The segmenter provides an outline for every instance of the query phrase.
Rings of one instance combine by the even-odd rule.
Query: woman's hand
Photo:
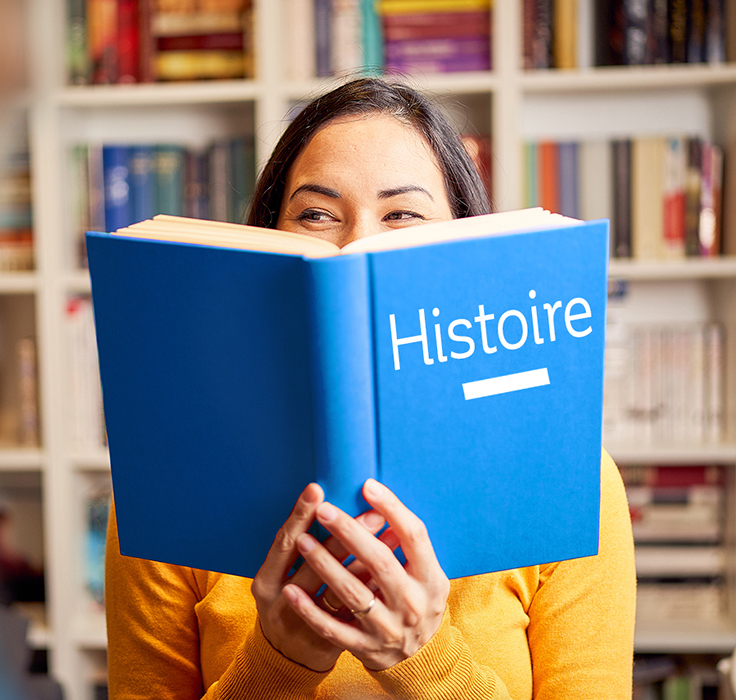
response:
[[[315,603],[312,591],[303,587],[294,579],[282,589],[293,608],[324,643],[349,650],[368,668],[374,670],[386,669],[413,655],[434,635],[441,623],[449,590],[449,582],[437,560],[424,524],[388,488],[371,479],[364,485],[363,494],[367,502],[388,521],[390,528],[377,539],[354,519],[329,503],[319,503],[315,508],[318,521],[356,557],[358,565],[348,570],[322,545],[307,533],[299,534],[297,541],[299,550],[312,570],[330,588],[330,598],[336,597],[355,613],[355,619],[348,623],[330,614]],[[408,560],[403,567],[392,551],[398,543]],[[364,570],[370,575],[370,580],[353,572]]]
[[[292,577],[287,576],[298,555],[296,544],[299,537],[304,535],[314,520],[317,509],[324,500],[324,493],[317,484],[309,484],[299,497],[291,514],[279,531],[261,568],[254,578],[251,590],[256,602],[260,622],[264,635],[271,645],[289,659],[316,671],[326,671],[332,667],[344,648],[334,641],[319,635],[291,608],[282,592],[284,584],[288,581],[298,587],[305,595],[314,596],[322,585],[322,579],[305,563]],[[361,528],[370,539],[385,523],[384,518],[374,511],[368,511],[358,517],[356,525]],[[327,556],[331,557],[339,568],[348,553],[339,542],[331,536],[322,548]]]

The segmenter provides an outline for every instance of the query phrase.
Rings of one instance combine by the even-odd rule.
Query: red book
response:
[[[102,83],[117,83],[118,69],[118,38],[117,34],[118,16],[118,7],[117,0],[88,0],[87,8],[88,26],[88,39],[92,71],[92,82],[97,84]]]
[[[388,15],[383,17],[383,27],[384,41],[401,41],[417,39],[462,37],[484,35],[490,35],[490,13],[486,11],[470,12],[413,14]]]
[[[117,83],[134,83],[140,81],[139,60],[139,32],[138,9],[138,0],[118,0],[118,53],[119,69]]]
[[[139,63],[138,72],[140,82],[153,82],[155,79],[153,61],[154,48],[151,27],[152,8],[154,0],[139,0],[138,12],[139,42]]]
[[[540,204],[543,208],[555,213],[559,213],[558,148],[558,144],[554,142],[542,142],[538,144],[539,178],[539,200]]]
[[[159,37],[157,40],[157,49],[160,51],[180,51],[203,50],[231,50],[242,51],[244,46],[244,39],[242,31],[237,33],[227,33],[196,35]]]

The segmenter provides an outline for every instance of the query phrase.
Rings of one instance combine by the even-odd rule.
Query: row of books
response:
[[[604,3],[599,3],[596,18],[597,65],[637,65],[661,63],[718,63],[726,61],[727,4],[726,0],[652,0],[648,2],[637,0],[609,0]]]
[[[527,206],[540,206],[571,216],[585,219],[610,218],[612,228],[612,257],[647,259],[718,255],[722,249],[723,151],[719,146],[698,137],[672,136],[668,137],[647,137],[607,141],[529,142],[525,144],[525,201]]]
[[[286,74],[291,79],[308,79],[314,76],[340,75],[361,70],[372,72],[431,73],[489,70],[491,66],[491,0],[355,0],[285,0]]]
[[[718,63],[733,59],[734,41],[728,34],[729,27],[728,4],[723,0],[607,0],[596,2],[592,0],[523,0],[523,59],[525,69],[573,69],[593,66],[662,64],[671,63]]]
[[[174,144],[142,145],[75,145],[70,153],[71,189],[71,229],[80,241],[80,264],[85,265],[82,235],[88,230],[111,231],[159,214],[183,215],[198,218],[242,223],[254,187],[255,175],[255,157],[253,139],[244,137],[213,142],[208,148],[196,149]]]
[[[110,509],[112,491],[109,476],[105,475],[95,475],[94,477],[88,476],[83,493],[83,506],[85,527],[84,560],[85,584],[92,612],[104,613],[104,565],[107,525]]]
[[[615,327],[610,324],[605,357],[604,438],[613,443],[635,442],[640,445],[665,444],[716,444],[721,440],[723,419],[724,341],[722,328],[715,323],[658,326],[627,324]]]
[[[34,264],[33,249],[33,228],[31,196],[30,156],[26,114],[17,114],[8,119],[2,131],[2,157],[0,161],[0,271],[32,270]]]
[[[180,80],[246,78],[253,76],[252,8],[250,0],[67,0],[67,51],[68,79],[71,84],[106,84]]]
[[[621,469],[629,504],[636,547],[637,591],[637,620],[655,623],[686,621],[717,622],[725,612],[727,604],[725,582],[727,568],[724,544],[726,489],[724,468],[715,466],[672,466],[632,467],[626,466]]]
[[[632,700],[728,700],[733,697],[728,687],[728,680],[715,668],[719,657],[708,655],[687,656],[657,655],[636,655],[634,664]]]

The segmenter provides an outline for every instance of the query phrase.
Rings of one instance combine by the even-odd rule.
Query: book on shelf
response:
[[[526,142],[525,147],[525,189],[527,206],[539,205],[571,217],[610,217],[612,224],[612,254],[616,257],[633,257],[639,259],[665,259],[686,257],[708,257],[720,254],[722,249],[723,151],[719,146],[698,137],[673,136],[669,137],[643,137],[605,142],[597,140],[574,142]]]
[[[85,588],[89,598],[91,612],[100,613],[104,611],[104,568],[107,525],[111,500],[111,487],[108,475],[85,475],[86,482],[83,491],[82,504],[85,525],[84,536],[84,558],[83,565]]]
[[[161,216],[112,234],[90,232],[87,241],[120,542],[122,553],[252,577],[305,484],[317,480],[328,499],[354,516],[366,508],[359,491],[367,477],[378,477],[427,523],[441,566],[452,577],[595,554],[598,536],[604,334],[609,223],[572,221],[537,209],[456,220],[372,236],[340,249],[326,241],[289,233]],[[191,519],[191,511],[216,503],[217,518]],[[567,507],[573,493],[577,508]]]
[[[721,0],[653,0],[646,2],[639,0],[608,0],[596,4],[595,32],[597,39],[596,63],[601,66],[616,65],[643,65],[667,63],[723,63],[726,59],[728,25],[727,4]]]
[[[633,700],[718,700],[732,697],[732,692],[728,687],[728,679],[715,667],[721,655],[684,655],[636,655],[634,662],[633,685]]]
[[[253,76],[252,6],[249,0],[223,3],[160,0],[68,0],[66,48],[68,80],[70,84],[104,83],[108,84],[179,80],[245,78]]]
[[[239,136],[231,139],[217,140],[203,148],[174,144],[76,144],[69,150],[69,217],[70,239],[80,241],[77,254],[81,265],[86,265],[83,236],[87,230],[114,230],[159,214],[184,215],[238,223],[243,221],[255,184],[255,151],[253,137]]]

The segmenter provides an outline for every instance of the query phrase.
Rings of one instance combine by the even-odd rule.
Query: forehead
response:
[[[386,177],[390,174],[433,179],[441,175],[437,159],[424,137],[416,128],[391,116],[380,114],[339,117],[320,129],[304,148],[290,169],[290,180],[312,177],[317,175],[344,174],[347,170],[357,177],[369,175]]]

